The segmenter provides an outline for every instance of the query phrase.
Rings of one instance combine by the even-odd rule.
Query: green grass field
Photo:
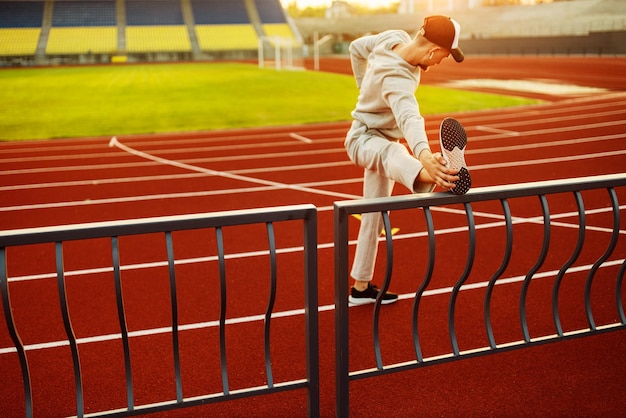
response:
[[[186,63],[174,64],[36,68],[0,70],[0,115],[0,140],[21,140],[189,131],[299,124],[349,120],[358,92],[352,76],[306,71],[280,71],[261,69],[251,64]],[[524,105],[537,102],[522,98],[421,86],[418,92],[421,113],[430,114]]]

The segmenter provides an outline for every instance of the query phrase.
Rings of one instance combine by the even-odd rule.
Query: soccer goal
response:
[[[268,36],[259,38],[258,55],[259,68],[273,68],[277,70],[300,70],[304,69],[303,46],[297,39],[284,37],[275,36],[267,37]]]

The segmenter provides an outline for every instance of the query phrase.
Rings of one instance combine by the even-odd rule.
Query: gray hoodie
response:
[[[356,108],[352,111],[352,116],[370,129],[378,131],[383,137],[396,140],[404,137],[416,158],[423,149],[429,149],[424,120],[420,113],[415,94],[420,81],[420,67],[411,65],[392,50],[398,44],[409,42],[411,38],[406,32],[399,30],[389,30],[376,35],[364,36],[352,42],[349,49],[354,76],[360,91]]]

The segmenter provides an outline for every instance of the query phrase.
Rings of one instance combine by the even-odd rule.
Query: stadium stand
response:
[[[191,44],[186,26],[182,25],[168,26],[150,25],[148,26],[127,26],[126,31],[126,51],[130,53],[137,52],[191,52]]]
[[[53,10],[52,23],[52,27],[109,27],[116,26],[116,5],[115,0],[80,0],[78,1],[55,1]]]
[[[256,51],[258,47],[258,38],[256,30],[252,24],[240,24],[234,25],[226,24],[222,25],[216,24],[211,25],[196,25],[195,29],[200,48],[203,51],[249,50]]]
[[[13,56],[34,55],[37,49],[38,41],[40,36],[41,30],[40,28],[2,28],[0,31],[0,55],[9,57]]]
[[[23,2],[15,1],[9,1],[3,2],[0,8],[0,56],[14,57],[15,56],[34,55],[37,49],[43,21],[44,1]]]
[[[38,28],[42,27],[44,3],[43,1],[32,1],[28,2],[20,1],[5,1],[0,8],[0,28]]]
[[[344,53],[346,44],[355,37],[392,28],[414,31],[426,12],[422,10],[413,14],[362,15],[339,19],[290,18],[283,9],[280,0],[0,0],[0,65],[18,65],[117,62],[118,56],[129,62],[174,60],[253,59],[265,53],[270,54],[277,44],[288,44],[300,49],[313,43],[314,35],[333,35],[334,44],[328,43],[328,52]],[[432,11],[438,13],[454,13],[463,24],[464,51],[470,54],[579,54],[609,55],[626,54],[626,0],[571,0],[528,6],[477,7],[454,10],[445,9]]]
[[[192,0],[191,5],[195,22],[195,31],[201,51],[255,50],[258,48],[258,35],[249,15],[244,0],[232,0],[227,2],[218,0]]]
[[[256,7],[258,11],[260,20],[263,23],[281,23],[285,24],[287,23],[285,14],[280,3],[273,0],[255,0]]]
[[[126,24],[129,26],[154,26],[177,25],[184,25],[181,3],[180,0],[125,0],[126,8]]]
[[[153,61],[199,59],[256,59],[261,39],[269,36],[286,38],[297,43],[300,36],[294,26],[290,24],[279,0],[31,0],[0,0],[0,65],[21,65],[44,64]]]
[[[219,0],[191,0],[191,4],[196,25],[249,24],[251,20],[246,9],[244,0],[231,0],[227,1]]]
[[[117,49],[116,5],[115,0],[84,0],[80,1],[55,1],[52,16],[52,26],[49,33],[46,49],[46,55],[91,54],[114,53]]]
[[[191,52],[192,48],[187,27],[183,17],[182,4],[180,0],[126,0],[126,26],[125,37],[127,53],[149,53],[172,52]]]
[[[92,27],[94,28],[80,27],[75,28],[67,27],[62,28],[51,28],[46,49],[46,55],[82,54],[113,53],[117,50],[117,27]]]
[[[287,21],[286,16],[280,4],[272,0],[255,0],[256,7],[259,12],[259,18],[261,22],[264,35],[269,38],[273,38],[278,37],[286,39],[295,44],[300,43],[292,28]]]

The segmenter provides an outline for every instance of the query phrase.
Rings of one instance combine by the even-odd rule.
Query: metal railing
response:
[[[83,385],[83,372],[81,368],[79,343],[74,331],[69,309],[63,251],[65,242],[98,238],[111,239],[112,265],[118,314],[124,357],[127,404],[124,408],[94,413],[89,416],[108,416],[135,415],[209,403],[307,388],[307,407],[310,416],[319,416],[319,379],[317,261],[317,210],[312,204],[283,207],[109,222],[5,231],[0,231],[0,287],[6,324],[19,359],[23,381],[26,416],[33,417],[33,398],[28,354],[14,320],[7,268],[7,248],[31,244],[54,243],[56,274],[63,324],[73,363],[77,417],[85,416]],[[167,268],[169,276],[169,295],[171,302],[171,331],[176,399],[145,405],[136,405],[133,384],[133,371],[126,317],[126,308],[122,295],[122,278],[118,237],[152,233],[163,234],[167,252]],[[216,235],[220,296],[219,341],[222,392],[187,398],[183,397],[179,338],[180,330],[177,294],[176,265],[172,232],[212,227]],[[234,390],[230,390],[225,338],[226,318],[226,285],[225,250],[223,240],[222,227],[265,223],[269,242],[270,270],[270,293],[264,318],[265,381],[267,385]],[[306,376],[301,379],[284,382],[274,382],[270,350],[270,329],[277,282],[277,253],[274,228],[276,222],[301,220],[304,227],[303,238],[303,260]]]
[[[624,328],[626,323],[622,298],[622,285],[626,268],[626,260],[613,260],[613,265],[620,265],[615,282],[614,309],[618,322],[597,325],[591,303],[591,290],[598,268],[607,261],[616,248],[620,233],[620,208],[615,188],[626,186],[626,174],[574,179],[474,189],[462,196],[444,193],[337,202],[334,208],[335,290],[336,398],[336,417],[349,417],[349,387],[351,381],[475,356],[484,355],[575,337]],[[381,353],[380,328],[380,295],[388,289],[391,281],[394,252],[394,240],[388,212],[422,208],[427,228],[428,248],[426,272],[413,297],[412,322],[411,334],[415,357],[399,363],[383,364]],[[351,371],[349,361],[349,307],[348,302],[349,272],[349,220],[353,214],[380,212],[384,222],[384,240],[386,248],[386,264],[384,281],[372,313],[372,336],[375,366],[367,369]],[[450,291],[447,314],[448,336],[451,348],[449,352],[428,358],[423,355],[419,332],[420,326],[418,319],[421,301],[433,275],[435,260],[435,232],[431,207],[463,204],[469,238],[467,259],[463,272]],[[509,204],[509,199],[539,197],[542,216],[538,223],[543,224],[543,240],[537,261],[522,279],[519,300],[519,325],[522,331],[522,340],[497,344],[493,332],[491,315],[492,291],[510,262],[513,245],[513,218]],[[476,258],[476,228],[472,203],[498,200],[502,206],[506,235],[503,260],[485,285],[484,304],[482,308],[487,338],[483,346],[463,351],[459,348],[455,318],[459,292],[464,289]],[[578,218],[578,237],[573,253],[557,272],[553,286],[551,308],[555,334],[531,338],[526,309],[529,285],[548,256],[551,233],[551,216],[546,196],[558,193],[572,193],[576,202]],[[584,287],[584,308],[588,328],[564,332],[558,306],[561,284],[564,275],[578,259],[585,241],[586,217],[581,191],[606,189],[612,218],[611,239],[605,251],[588,269]],[[472,305],[476,310],[482,307]]]
[[[620,228],[620,206],[616,188],[626,187],[626,174],[474,189],[462,197],[445,193],[337,202],[334,209],[335,288],[336,416],[349,416],[349,384],[354,380],[472,357],[619,329],[626,327],[622,293],[626,259],[609,260],[624,233]],[[283,207],[237,211],[6,231],[0,231],[0,288],[6,324],[19,359],[23,382],[26,416],[33,417],[33,400],[28,350],[23,343],[13,317],[7,261],[7,248],[42,243],[54,243],[57,288],[65,334],[73,362],[77,416],[86,416],[83,392],[83,372],[80,361],[80,342],[75,335],[68,305],[63,251],[65,242],[101,238],[110,239],[112,280],[114,284],[123,353],[126,389],[126,407],[89,414],[95,416],[119,416],[143,414],[291,390],[307,389],[308,416],[320,416],[317,269],[317,210],[312,204]],[[411,324],[414,357],[401,363],[383,364],[380,340],[380,301],[374,304],[372,320],[375,365],[369,369],[349,371],[348,288],[349,247],[348,226],[351,215],[379,211],[384,219],[387,265],[382,291],[388,289],[391,282],[394,251],[394,240],[388,211],[416,210],[423,212],[428,243],[426,271],[414,294]],[[136,406],[125,301],[122,297],[122,270],[118,237],[142,234],[162,234],[166,246],[171,320],[171,332],[176,399]],[[180,358],[180,333],[173,231],[214,229],[219,271],[220,295],[219,341],[221,392],[184,398]],[[225,327],[226,283],[225,252],[222,227],[265,223],[269,243],[270,273],[270,293],[264,318],[264,341],[265,385],[233,390],[229,382],[229,369],[226,359]],[[284,382],[274,382],[270,352],[270,331],[277,278],[277,263],[274,225],[280,221],[301,221],[304,227],[303,240],[304,262],[303,266],[304,294],[306,377]],[[422,300],[431,281],[435,263],[435,230],[432,211],[448,205],[462,205],[467,222],[467,259],[462,273],[450,291],[447,314],[449,352],[431,357],[424,355],[418,318]],[[512,259],[514,218],[509,203],[513,198],[539,198],[541,214],[536,223],[542,224],[543,239],[537,260],[521,280],[519,318],[522,340],[497,344],[492,324],[492,294],[494,287],[503,281],[502,276]],[[471,307],[482,311],[486,335],[483,346],[463,351],[460,346],[455,317],[459,292],[467,289],[476,256],[476,225],[472,205],[479,202],[499,202],[502,208],[502,220],[506,233],[503,258],[485,285],[484,305]],[[572,194],[577,209],[578,235],[573,253],[554,275],[551,312],[555,333],[536,337],[530,335],[526,308],[529,285],[538,273],[549,253],[553,216],[550,212],[547,196],[562,193]],[[587,216],[582,197],[582,191],[603,192],[609,193],[606,211],[611,213],[612,227],[602,229],[610,232],[610,241],[600,257],[584,270],[584,307],[587,328],[566,331],[558,306],[562,279],[574,267],[586,240]],[[616,268],[614,303],[616,322],[597,321],[592,308],[591,291],[597,271],[608,263]]]

